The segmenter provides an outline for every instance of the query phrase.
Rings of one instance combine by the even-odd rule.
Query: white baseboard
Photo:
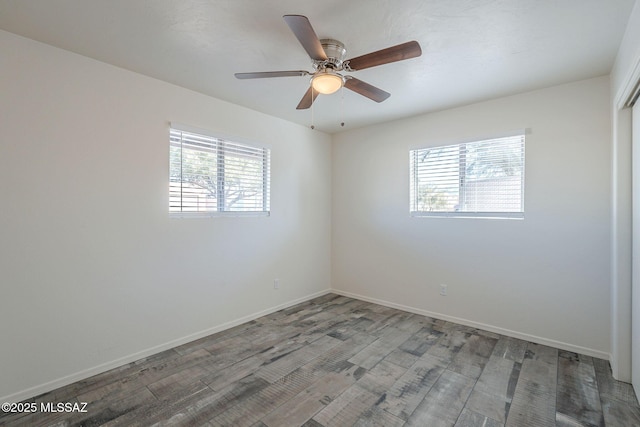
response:
[[[456,323],[503,335],[557,348],[609,361],[610,357],[609,353],[593,349],[528,334],[510,330],[495,326],[430,311],[369,297],[337,289],[332,289],[331,292],[344,296],[372,303],[413,313]]]
[[[322,291],[281,304],[207,329],[193,334],[170,341],[166,343],[149,348],[88,369],[83,370],[49,382],[32,387],[26,389],[6,396],[0,397],[0,402],[19,402],[39,395],[107,371],[112,369],[158,353],[196,340],[222,331],[256,319],[275,312],[318,297],[331,293],[330,289]]]

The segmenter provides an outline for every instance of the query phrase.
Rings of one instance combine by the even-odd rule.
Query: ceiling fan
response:
[[[235,73],[235,77],[239,79],[246,79],[299,76],[311,76],[311,83],[309,88],[298,105],[296,109],[309,109],[319,94],[330,94],[335,92],[343,86],[376,102],[381,102],[387,99],[391,94],[385,91],[349,75],[340,74],[343,72],[351,72],[420,56],[422,52],[419,44],[415,41],[411,41],[350,59],[345,60],[346,50],[344,44],[334,39],[319,39],[316,34],[307,17],[300,15],[283,15],[284,19],[312,60],[313,72],[303,70],[239,73]]]

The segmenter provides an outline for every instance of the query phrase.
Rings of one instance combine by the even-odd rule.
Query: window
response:
[[[269,214],[270,205],[270,149],[259,148],[210,136],[172,128],[170,132],[170,165],[169,210],[171,214],[206,215],[220,215],[224,213],[252,213]]]
[[[525,136],[521,135],[443,146],[410,150],[410,213],[415,216],[450,216],[520,218],[524,217],[524,172]]]

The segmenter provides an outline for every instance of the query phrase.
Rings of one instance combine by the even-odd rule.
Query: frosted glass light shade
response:
[[[316,75],[313,77],[311,82],[313,89],[317,92],[321,94],[330,94],[334,93],[342,87],[343,83],[342,77],[336,74],[328,73],[324,72]]]

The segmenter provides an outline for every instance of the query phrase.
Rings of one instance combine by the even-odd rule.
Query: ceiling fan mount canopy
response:
[[[387,99],[391,94],[352,76],[344,76],[338,72],[344,71],[351,72],[420,56],[422,52],[418,42],[412,41],[346,60],[346,49],[343,43],[334,39],[319,39],[316,34],[307,17],[300,15],[285,15],[283,18],[311,59],[314,72],[309,72],[304,70],[236,73],[235,77],[239,79],[248,79],[278,77],[301,76],[311,75],[310,86],[298,105],[296,109],[307,109],[312,105],[319,93],[326,94],[331,94],[343,87],[351,90],[376,102],[381,102]]]
[[[323,49],[326,55],[326,59],[320,60],[313,60],[313,69],[320,70],[327,68],[331,68],[340,72],[343,68],[343,64],[346,54],[346,49],[343,43],[334,39],[321,39],[320,42]]]

